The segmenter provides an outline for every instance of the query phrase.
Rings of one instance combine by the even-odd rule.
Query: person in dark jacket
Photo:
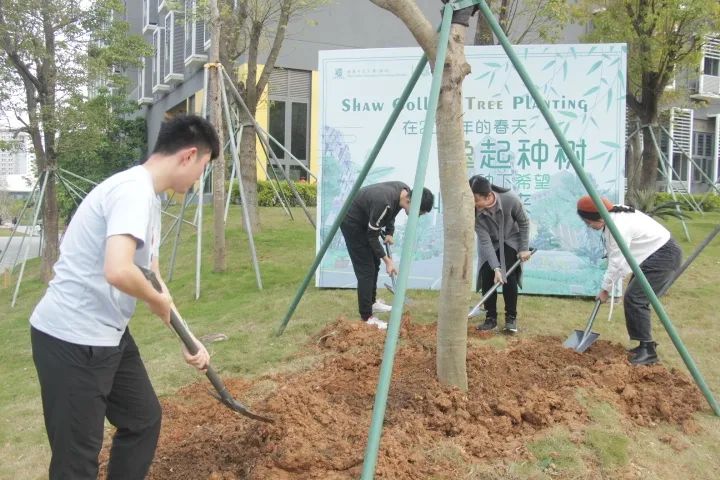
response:
[[[402,210],[408,213],[413,192],[404,182],[390,181],[367,186],[361,189],[353,201],[341,225],[341,229],[357,279],[358,308],[362,320],[381,329],[387,329],[387,323],[375,317],[373,313],[390,312],[391,307],[376,299],[376,289],[381,259],[385,264],[387,272],[391,276],[397,273],[393,260],[386,252],[380,240],[380,235],[384,236],[384,243],[393,244],[394,224],[396,215]],[[420,209],[420,215],[427,213],[433,208],[434,196],[429,189],[423,188]]]
[[[517,332],[517,306],[518,288],[520,284],[520,268],[507,275],[507,270],[518,258],[522,261],[528,260],[531,255],[529,248],[529,220],[518,196],[507,189],[496,186],[483,176],[475,174],[469,181],[475,203],[475,229],[477,236],[479,266],[477,288],[482,290],[483,295],[489,291],[495,283],[502,282],[505,307],[505,330],[512,333]],[[477,326],[477,330],[488,331],[497,329],[497,295],[495,292],[485,303],[486,317],[485,322]]]

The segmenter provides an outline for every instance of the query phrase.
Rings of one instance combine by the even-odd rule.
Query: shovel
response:
[[[252,419],[270,423],[275,423],[273,419],[256,414],[252,412],[245,406],[234,399],[219,376],[212,367],[208,364],[206,372],[207,377],[217,392],[217,395],[211,394],[213,396],[230,409],[244,416]],[[180,338],[189,352],[193,355],[197,353],[198,349],[191,336],[189,329],[174,308],[171,311],[171,318],[170,322],[173,329]],[[156,290],[161,293],[162,288],[154,272],[144,268],[138,267]]]
[[[394,295],[395,295],[396,286],[395,275],[390,276],[391,281],[391,285],[387,283],[384,283],[384,287]],[[391,259],[392,257],[389,244],[385,243],[385,249],[387,254]],[[410,305],[414,302],[406,296],[405,301],[406,304]]]
[[[595,303],[593,310],[588,320],[585,330],[575,330],[567,339],[563,344],[564,347],[574,349],[577,353],[582,353],[588,349],[599,337],[599,333],[592,332],[592,327],[599,310],[601,302],[598,298]]]
[[[502,282],[496,282],[485,294],[481,299],[470,311],[468,315],[468,319],[473,318],[478,316],[485,311],[482,306],[494,293],[502,284]],[[520,265],[522,261],[519,259],[506,271],[506,277],[513,273]],[[531,256],[535,253],[536,249],[534,248],[530,250]]]

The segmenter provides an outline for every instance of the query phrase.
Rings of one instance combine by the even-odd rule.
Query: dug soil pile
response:
[[[706,405],[695,385],[684,372],[669,371],[663,366],[631,368],[621,346],[599,341],[583,355],[561,347],[562,339],[554,337],[512,338],[505,349],[497,350],[477,340],[471,342],[468,353],[469,391],[464,393],[441,385],[435,379],[435,326],[410,325],[403,328],[391,386],[376,477],[389,479],[454,478],[463,463],[532,458],[525,445],[544,430],[561,423],[572,432],[582,432],[589,414],[578,399],[578,391],[616,405],[628,421],[642,426],[665,421],[692,428],[692,414]],[[311,354],[322,356],[315,367],[300,373],[264,377],[251,382],[228,379],[228,387],[238,398],[249,402],[254,410],[275,417],[275,425],[259,423],[238,416],[208,396],[206,383],[191,385],[163,403],[164,414],[162,434],[150,478],[158,480],[181,479],[282,479],[359,479],[382,353],[384,333],[356,322],[339,320],[324,330],[308,348]],[[455,455],[442,454],[447,445],[452,445]]]

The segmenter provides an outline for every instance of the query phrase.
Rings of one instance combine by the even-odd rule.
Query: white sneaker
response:
[[[385,304],[382,300],[378,300],[373,304],[372,308],[372,312],[375,313],[388,313],[392,311],[392,306],[390,305]]]
[[[370,325],[377,326],[378,329],[382,330],[386,330],[387,328],[387,322],[381,320],[374,316],[372,316],[367,319],[367,324]]]

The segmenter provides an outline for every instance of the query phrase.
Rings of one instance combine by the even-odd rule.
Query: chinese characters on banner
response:
[[[560,144],[550,130],[535,103],[500,47],[467,47],[466,56],[472,70],[463,83],[463,122],[467,175],[484,174],[495,184],[514,190],[522,199],[531,219],[531,245],[539,250],[524,271],[524,293],[591,295],[597,292],[604,266],[604,251],[597,234],[588,230],[575,214],[575,202],[585,191]],[[624,154],[626,47],[622,44],[584,45],[527,45],[516,49],[575,154],[602,195],[620,203],[624,189]],[[320,52],[320,169],[318,245],[340,208],[421,55],[420,49],[376,49],[368,50],[337,50]],[[427,68],[409,97],[365,184],[398,179],[412,186],[421,136],[425,129],[431,73]],[[437,194],[436,208],[431,215],[423,216],[410,278],[410,288],[439,288],[441,281],[443,240],[437,153],[434,144],[425,185]],[[322,287],[354,287],[355,280],[342,238],[338,233],[320,268],[316,283]],[[396,219],[396,238],[402,242],[406,216],[402,212]]]

